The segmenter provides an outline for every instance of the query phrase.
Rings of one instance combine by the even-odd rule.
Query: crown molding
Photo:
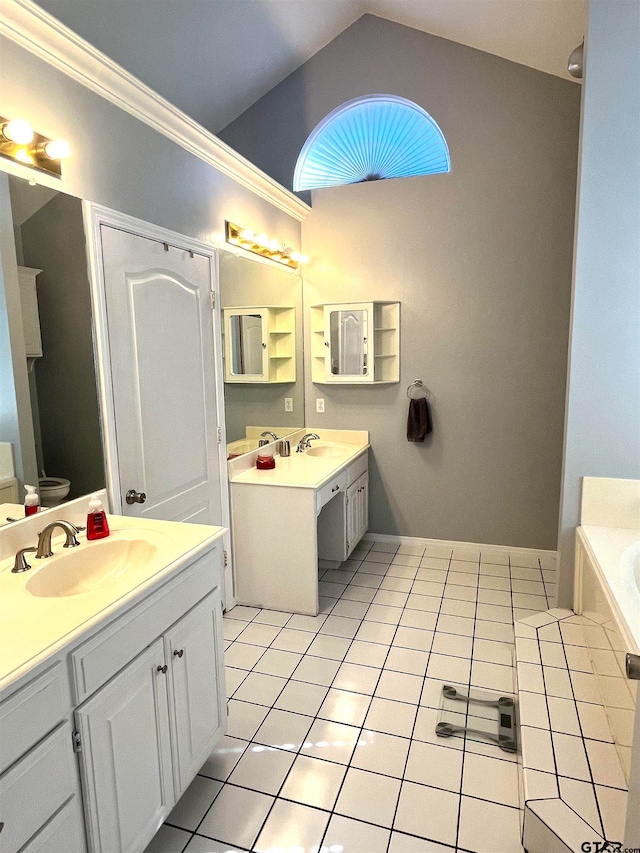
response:
[[[219,139],[61,23],[30,0],[0,0],[0,33],[73,79],[173,141],[197,157],[286,213],[302,222],[311,208],[291,192],[263,172]]]

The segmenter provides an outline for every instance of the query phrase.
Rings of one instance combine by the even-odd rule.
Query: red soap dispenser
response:
[[[89,503],[89,511],[87,517],[87,540],[95,540],[107,537],[110,533],[105,511],[97,494],[93,493]]]
[[[36,491],[36,487],[28,485],[25,485],[25,489],[27,493],[25,499],[25,516],[28,517],[38,512],[40,508],[40,502]]]

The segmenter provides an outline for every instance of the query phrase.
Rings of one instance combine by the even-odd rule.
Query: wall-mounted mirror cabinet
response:
[[[288,383],[296,383],[296,312],[293,306],[246,306],[224,308],[224,344],[225,382]]]
[[[282,437],[304,426],[302,299],[302,280],[295,271],[284,269],[273,263],[254,259],[220,250],[220,302],[222,309],[224,341],[225,414],[228,457],[254,450],[258,443],[261,433],[268,430]]]
[[[312,379],[313,383],[399,383],[399,302],[364,302],[360,303],[337,303],[311,306],[311,339]]]

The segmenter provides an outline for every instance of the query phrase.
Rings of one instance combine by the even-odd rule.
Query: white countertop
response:
[[[309,456],[303,453],[297,454],[293,448],[290,457],[275,456],[276,467],[272,469],[261,470],[253,466],[244,472],[233,477],[230,481],[235,484],[239,483],[317,489],[368,449],[369,445],[357,446],[347,455],[340,456],[320,457]]]
[[[143,597],[155,586],[166,580],[189,559],[194,558],[224,533],[225,528],[211,526],[149,520],[109,515],[108,520],[112,535],[107,539],[89,542],[83,533],[79,534],[81,545],[72,552],[62,550],[64,535],[53,539],[54,557],[36,561],[33,553],[26,556],[32,568],[25,573],[12,573],[13,558],[0,561],[0,600],[2,604],[2,617],[0,621],[0,691],[31,668],[62,649],[109,615]],[[118,581],[79,594],[57,597],[39,597],[28,592],[27,584],[36,574],[70,553],[79,554],[113,538],[150,538],[157,546],[157,552],[145,565],[143,570],[130,573],[126,570]]]
[[[317,489],[370,448],[368,431],[360,430],[338,430],[306,427],[290,435],[291,453],[289,457],[276,456],[278,442],[273,442],[266,446],[229,462],[229,479],[232,484],[265,485]],[[320,447],[324,445],[340,445],[344,448],[348,448],[344,455],[328,456],[317,456],[296,452],[297,441],[306,433],[314,433],[320,437],[312,441],[312,448]],[[255,466],[257,454],[273,451],[276,465],[273,469],[257,469]]]

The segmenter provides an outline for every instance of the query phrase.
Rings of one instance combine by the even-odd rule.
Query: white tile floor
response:
[[[513,620],[553,606],[554,573],[545,560],[494,549],[483,553],[467,548],[397,546],[366,542],[338,569],[320,573],[321,614],[315,618],[237,606],[224,618],[226,668],[230,715],[228,732],[145,853],[218,853],[241,850],[277,853],[451,853],[455,850],[477,853],[521,853],[516,759],[494,746],[455,738],[444,741],[434,734],[443,681],[513,693]]]

